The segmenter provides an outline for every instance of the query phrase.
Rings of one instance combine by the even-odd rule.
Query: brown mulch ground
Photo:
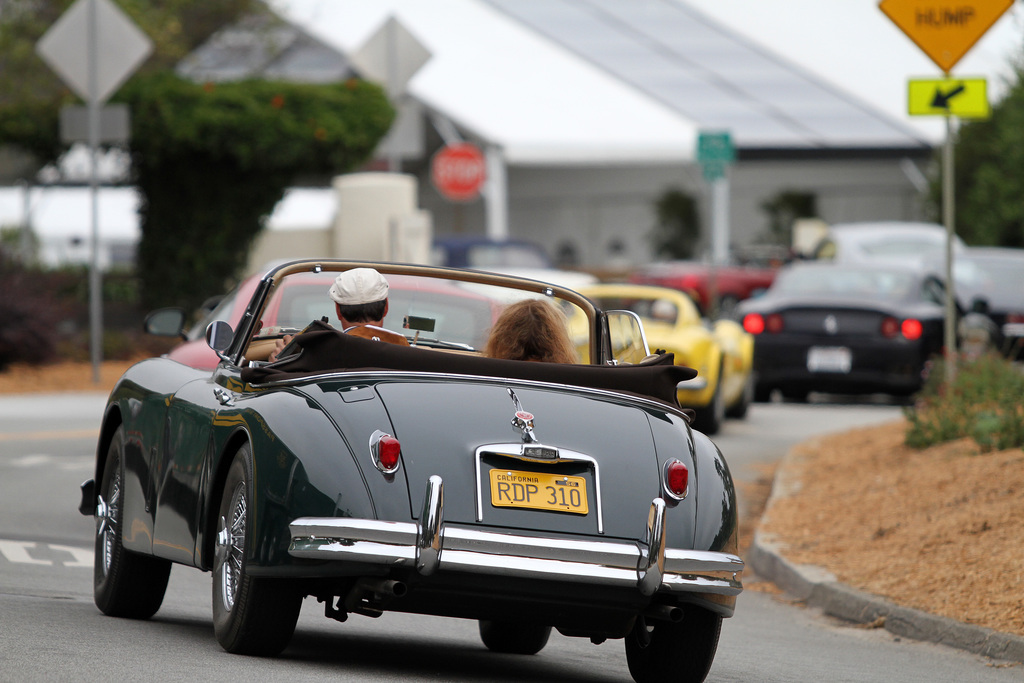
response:
[[[785,479],[795,487],[775,497],[761,519],[759,529],[783,545],[785,557],[796,563],[827,567],[839,581],[902,605],[1024,637],[1024,450],[1018,448],[984,454],[969,438],[917,451],[902,445],[906,425],[902,420],[879,427],[863,428],[802,443],[786,461]]]
[[[123,372],[137,361],[105,361],[100,364],[98,382],[94,381],[94,373],[91,363],[65,361],[41,366],[32,366],[20,364],[12,365],[0,373],[0,394],[35,393],[53,393],[71,391],[96,392],[105,393],[109,392]]]
[[[865,428],[811,440],[797,446],[786,462],[785,480],[800,484],[775,498],[765,512],[776,469],[766,465],[752,481],[738,482],[747,512],[740,524],[741,555],[745,555],[755,528],[784,544],[786,558],[796,563],[818,565],[834,573],[839,581],[910,607],[1024,637],[1024,449],[1015,449],[983,454],[974,442],[966,439],[919,451],[903,446],[905,423],[899,421],[879,427]],[[101,365],[99,382],[94,382],[91,364],[68,362],[41,367],[13,366],[0,373],[0,394],[81,391],[107,392],[132,361],[106,361]],[[770,583],[746,581],[746,589],[778,592]]]

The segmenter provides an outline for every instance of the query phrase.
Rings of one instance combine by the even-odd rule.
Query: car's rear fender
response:
[[[701,494],[697,499],[695,534],[693,545],[694,549],[736,553],[738,546],[738,527],[735,489],[729,468],[722,453],[709,437],[699,431],[693,431],[694,457]]]
[[[369,435],[372,426],[391,429],[385,410],[371,388],[348,386],[339,381],[321,386],[314,384],[282,390],[261,391],[237,402],[239,425],[216,435],[215,452],[204,497],[206,513],[201,525],[205,532],[199,565],[210,567],[218,522],[216,515],[223,489],[223,481],[234,455],[245,440],[251,442],[254,474],[251,522],[254,538],[262,539],[252,547],[251,568],[259,574],[259,568],[295,562],[287,553],[290,520],[302,516],[394,519],[397,512],[408,518],[408,490],[402,471],[386,477],[378,472],[374,479],[362,470],[369,464]],[[344,411],[336,411],[335,401],[344,403]],[[349,395],[350,404],[341,399],[339,392]],[[355,398],[360,388],[370,392]],[[368,463],[359,462],[363,455]]]

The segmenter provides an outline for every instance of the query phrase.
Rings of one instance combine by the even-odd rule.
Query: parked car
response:
[[[921,389],[930,358],[942,351],[945,289],[939,277],[911,266],[817,263],[796,263],[783,268],[765,295],[739,304],[738,311],[744,329],[754,335],[755,400],[766,400],[775,388],[786,398],[803,401],[811,391],[838,393],[887,393],[906,397]]]
[[[730,316],[739,302],[764,292],[772,283],[776,274],[777,268],[734,265],[713,267],[704,262],[679,260],[654,263],[638,268],[630,274],[629,281],[638,284],[646,284],[672,288],[687,293],[694,301],[704,316],[711,312],[712,289],[717,293],[719,313],[724,316]]]
[[[649,347],[673,353],[676,364],[695,368],[698,372],[697,377],[679,385],[678,397],[680,405],[694,409],[696,414],[695,427],[708,434],[717,433],[725,417],[744,418],[753,396],[753,376],[752,371],[754,338],[733,320],[720,320],[713,323],[703,319],[691,298],[679,290],[645,285],[623,284],[598,284],[579,290],[604,310],[631,310],[642,320]]]
[[[932,223],[901,221],[878,221],[835,224],[829,227],[825,236],[815,248],[813,258],[838,263],[874,263],[911,264],[921,267],[941,261],[944,263],[947,240],[947,232],[944,226]],[[954,235],[952,245],[954,253],[959,253],[966,247],[961,239]]]
[[[953,273],[957,297],[964,309],[986,315],[995,325],[995,336],[992,343],[1010,358],[1024,359],[1024,249],[989,247],[968,247],[955,255]]]
[[[642,327],[631,314],[604,312],[579,293],[552,285],[467,270],[323,260],[282,264],[263,275],[248,300],[232,302],[245,311],[235,326],[218,318],[205,333],[220,362],[212,371],[193,367],[167,357],[143,360],[126,371],[106,401],[93,478],[82,485],[81,513],[96,517],[94,595],[101,612],[113,616],[148,619],[162,604],[172,563],[212,572],[213,633],[228,652],[272,656],[288,647],[304,596],[315,596],[331,619],[398,611],[479,620],[481,639],[493,651],[532,654],[544,647],[551,629],[595,642],[622,638],[633,678],[704,680],[715,654],[722,619],[733,615],[745,565],[737,554],[736,496],[727,463],[710,438],[689,426],[687,414],[676,402],[676,386],[696,375],[659,354],[635,364],[614,364],[613,348],[643,347]],[[513,298],[545,298],[589,321],[586,360],[578,365],[487,359],[478,354],[495,310]],[[327,287],[339,270],[374,266],[394,284],[385,325],[408,336],[409,347],[344,335],[316,318],[292,341],[296,351],[272,363],[265,360],[276,339],[321,309],[303,290],[316,279],[327,301]],[[152,331],[179,334],[184,315],[167,310],[154,317]]]

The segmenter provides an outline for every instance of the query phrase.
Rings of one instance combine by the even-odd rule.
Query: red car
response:
[[[442,282],[427,286],[413,278],[396,275],[390,277],[389,310],[383,326],[396,331],[407,327],[405,316],[428,316],[435,319],[452,344],[463,344],[468,348],[481,348],[486,340],[468,331],[488,329],[501,311],[499,303],[467,286],[458,286]],[[287,334],[296,334],[312,321],[326,317],[329,322],[337,322],[333,304],[326,294],[336,272],[290,278],[274,292],[263,313],[257,336],[270,341]],[[218,320],[227,321],[235,330],[261,278],[260,273],[249,277],[212,307],[206,315],[189,329],[180,331],[183,341],[165,355],[169,358],[198,369],[214,369],[221,360],[205,340],[208,324]],[[155,334],[166,334],[180,329],[186,315],[180,308],[154,310],[147,319],[146,330]]]
[[[701,262],[680,260],[656,263],[638,269],[630,275],[630,282],[668,287],[683,291],[690,295],[705,315],[709,312],[713,276],[719,302],[718,309],[724,314],[729,315],[739,302],[764,292],[773,283],[776,273],[776,268],[728,265],[716,267]]]

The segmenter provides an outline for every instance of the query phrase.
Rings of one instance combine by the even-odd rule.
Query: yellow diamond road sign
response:
[[[908,111],[910,115],[956,116],[961,118],[984,119],[990,117],[990,108],[987,96],[987,81],[983,78],[970,78],[968,79],[909,79],[908,84]]]
[[[981,37],[1013,4],[1013,0],[882,0],[878,7],[947,74],[952,68]]]

